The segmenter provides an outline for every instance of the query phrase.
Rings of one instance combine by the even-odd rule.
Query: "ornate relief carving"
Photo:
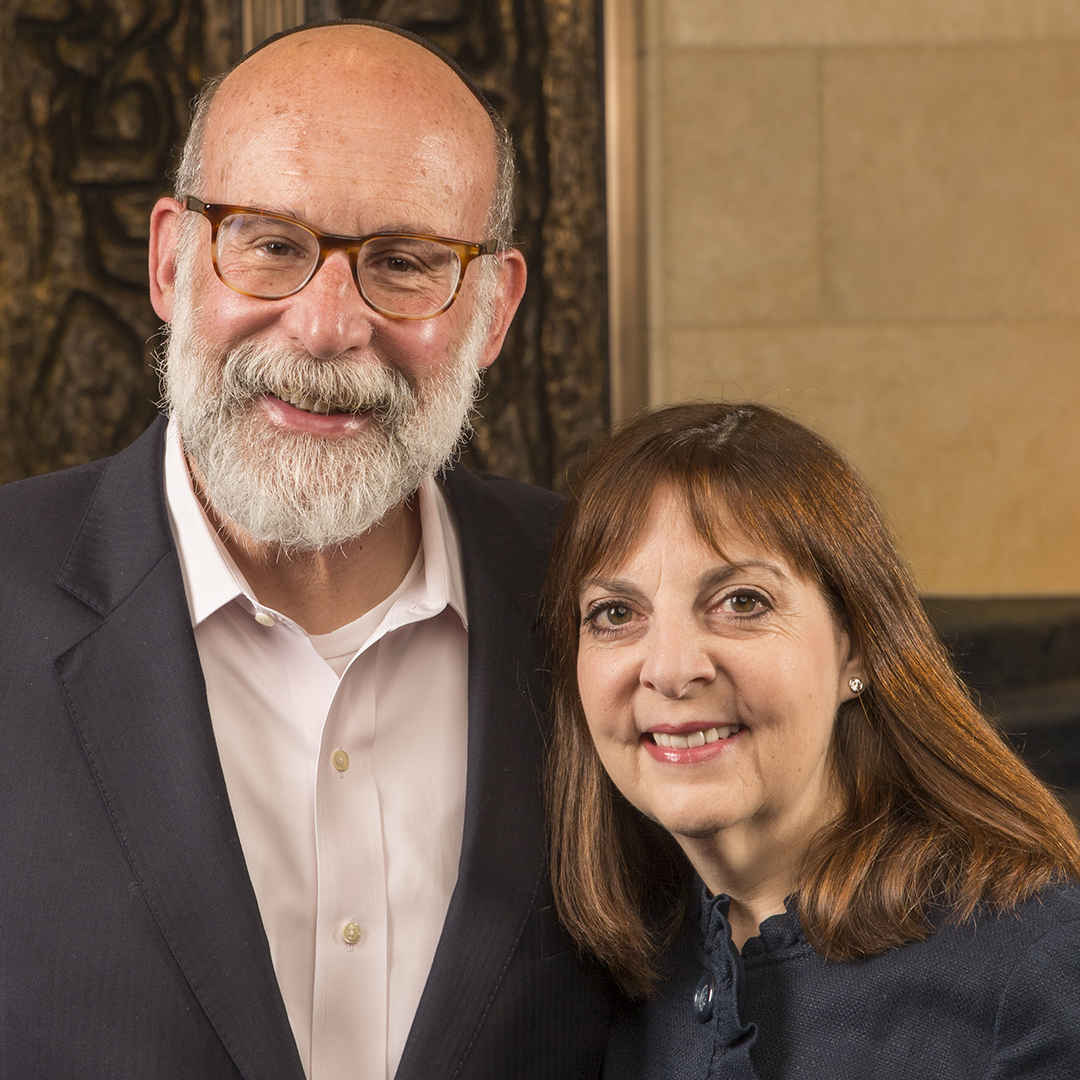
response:
[[[111,453],[131,441],[153,417],[158,390],[151,362],[158,324],[147,295],[146,248],[149,207],[168,187],[166,177],[187,125],[188,104],[204,75],[229,64],[235,53],[235,32],[226,0],[6,0],[0,9],[0,215],[4,235],[0,259],[0,480],[46,471]]]

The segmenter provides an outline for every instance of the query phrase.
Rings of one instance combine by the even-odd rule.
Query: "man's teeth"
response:
[[[284,394],[281,398],[298,409],[317,414],[325,415],[331,413],[331,406],[326,402],[302,394]]]
[[[698,747],[724,739],[741,730],[741,725],[736,724],[697,731],[684,735],[668,734],[661,732],[652,732],[652,737],[656,745],[667,748],[685,749]]]

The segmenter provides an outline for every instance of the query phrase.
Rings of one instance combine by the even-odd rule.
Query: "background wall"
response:
[[[235,57],[238,35],[233,0],[0,0],[0,367],[0,483],[114,453],[134,439],[155,417],[158,388],[152,360],[159,322],[150,305],[147,287],[147,244],[149,208],[167,187],[165,178],[187,125],[188,104],[204,76],[222,69]]]
[[[603,209],[603,128],[597,9],[594,0],[293,0],[286,4],[262,0],[0,0],[0,311],[0,483],[101,457],[125,446],[153,420],[159,393],[152,360],[161,335],[147,292],[146,250],[150,207],[164,192],[188,123],[188,106],[204,79],[239,58],[242,36],[252,37],[252,16],[264,32],[306,18],[367,17],[406,27],[434,40],[459,61],[506,117],[516,143],[519,179],[516,239],[529,260],[529,286],[498,363],[487,373],[475,432],[464,457],[475,466],[557,489],[607,426],[606,224]]]
[[[1080,594],[1080,191],[1080,3],[1061,0],[643,0],[646,198],[649,235],[650,398],[655,402],[703,396],[750,397],[781,405],[844,448],[880,495],[924,593],[972,597]]]

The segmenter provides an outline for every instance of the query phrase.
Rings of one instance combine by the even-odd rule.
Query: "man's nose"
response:
[[[695,687],[707,685],[716,677],[717,665],[709,647],[711,636],[692,619],[660,620],[653,623],[646,642],[647,652],[638,677],[642,685],[672,699],[681,698],[692,692]]]
[[[345,353],[349,350],[366,348],[370,344],[374,331],[374,322],[380,318],[365,302],[358,291],[346,252],[338,250],[331,252],[314,276],[301,291],[282,302],[287,305],[281,317],[281,326],[290,339],[314,357],[328,359]]]

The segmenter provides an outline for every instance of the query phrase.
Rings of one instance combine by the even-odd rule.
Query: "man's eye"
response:
[[[277,260],[290,259],[294,260],[308,257],[309,253],[303,246],[288,236],[277,235],[251,236],[246,249],[240,247],[236,253],[243,257],[259,257]],[[222,248],[225,255],[232,254],[232,248]]]
[[[400,256],[385,256],[382,261],[382,265],[385,270],[394,273],[404,273],[413,272],[417,270],[416,266],[412,261]]]

